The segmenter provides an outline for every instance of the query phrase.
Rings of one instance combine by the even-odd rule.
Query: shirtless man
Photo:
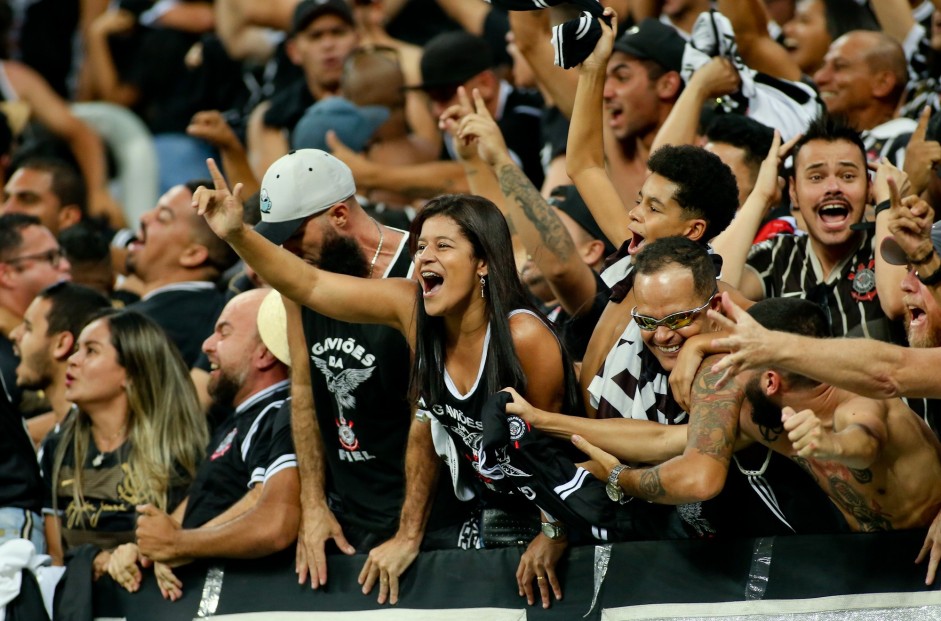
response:
[[[606,480],[617,467],[616,480],[625,493],[651,501],[671,504],[688,502],[716,489],[715,480],[724,481],[735,442],[739,436],[762,444],[794,460],[812,476],[845,517],[851,529],[862,532],[927,526],[941,507],[941,446],[923,421],[898,400],[874,400],[770,366],[740,374],[724,386],[715,387],[720,374],[712,369],[713,359],[707,360],[694,381],[688,441],[682,455],[649,469],[618,468],[618,460],[576,435],[572,440],[593,459],[593,474]],[[813,303],[797,299],[776,299],[758,303],[748,311],[760,324],[793,333],[821,336],[827,334],[825,315]]]

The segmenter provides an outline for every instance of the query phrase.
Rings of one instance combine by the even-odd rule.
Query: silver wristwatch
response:
[[[626,495],[619,484],[619,476],[622,471],[631,468],[624,464],[618,464],[610,472],[605,489],[608,496],[611,500],[623,504],[632,498]]]
[[[566,536],[567,532],[563,525],[549,522],[541,522],[541,533],[551,540],[558,540],[563,538]]]

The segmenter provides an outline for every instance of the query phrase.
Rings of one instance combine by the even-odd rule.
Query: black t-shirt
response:
[[[304,78],[300,76],[287,86],[277,91],[270,99],[270,106],[263,116],[264,124],[270,127],[287,129],[290,133],[309,107],[314,104],[316,100],[311,93]]]
[[[99,453],[90,437],[82,474],[84,506],[77,504],[72,496],[75,467],[74,449],[71,445],[66,448],[58,478],[55,504],[52,489],[56,454],[62,437],[61,430],[56,430],[47,437],[43,444],[40,460],[44,486],[43,514],[59,514],[62,524],[62,536],[69,548],[88,543],[107,549],[134,541],[137,516],[135,506],[153,501],[149,490],[132,488],[125,476],[131,445],[129,440],[111,453]],[[168,495],[168,511],[172,511],[182,499],[189,482],[181,468],[176,467]]]
[[[16,355],[13,348],[13,342],[5,336],[0,335],[0,376],[5,392],[4,398],[8,398],[13,404],[18,405],[20,400],[21,390],[16,384],[16,368],[19,363],[19,359]]]
[[[35,451],[25,428],[23,418],[10,403],[4,395],[0,395],[0,508],[16,507],[30,510],[38,513],[41,509],[43,489]]]
[[[538,91],[513,89],[508,92],[501,115],[497,122],[508,148],[518,159],[523,171],[538,189],[542,186],[545,176],[540,153],[542,149],[542,132],[541,128],[544,102]]]
[[[231,416],[219,426],[209,444],[205,460],[201,464],[188,493],[188,500],[182,524],[184,528],[197,528],[222,513],[244,496],[252,484],[264,481],[264,473],[270,465],[268,460],[272,450],[272,428],[276,414],[289,395],[289,382],[284,380],[253,395],[239,406]],[[279,446],[280,456],[294,461],[293,448],[288,435],[288,444]],[[261,477],[253,476],[259,469]]]
[[[593,298],[585,304],[587,309],[573,318],[560,306],[548,313],[549,318],[554,322],[557,327],[560,339],[574,361],[578,362],[582,360],[593,332],[606,307],[611,291],[598,274],[593,272],[596,283],[596,292]]]
[[[225,303],[224,295],[210,282],[185,282],[168,286],[155,291],[128,307],[147,316],[161,326],[180,351],[186,364],[190,368],[194,366],[200,354],[203,341],[213,332],[216,321]]]

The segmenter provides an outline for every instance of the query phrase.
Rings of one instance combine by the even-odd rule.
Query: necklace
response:
[[[374,255],[370,263],[369,268],[369,278],[371,278],[373,274],[374,267],[379,256],[383,245],[384,237],[383,231],[381,227],[378,222],[374,218],[370,218],[373,222],[376,227],[379,234],[379,242]]]
[[[92,466],[96,468],[101,466],[106,456],[112,453],[120,447],[123,441],[115,447],[108,451],[103,451],[97,447],[97,443],[95,443],[93,438],[92,443],[97,451],[97,455],[92,460]],[[109,445],[113,443],[124,435],[127,428],[125,424],[121,429],[110,437],[105,439],[108,441]]]

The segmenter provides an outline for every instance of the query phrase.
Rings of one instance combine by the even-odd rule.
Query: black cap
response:
[[[292,35],[304,30],[312,21],[324,14],[335,14],[350,25],[354,25],[354,17],[351,9],[346,0],[303,0],[296,6],[292,22]]]
[[[605,256],[609,256],[617,251],[605,235],[591,213],[574,185],[560,185],[552,189],[548,203],[557,209],[565,213],[570,217],[591,237],[603,242],[605,246]]]
[[[627,31],[614,42],[614,50],[621,52],[641,60],[651,60],[656,62],[668,71],[680,71],[685,47],[685,41],[674,28],[653,18],[646,18],[637,25]]]
[[[426,90],[458,86],[480,73],[493,67],[493,53],[485,40],[463,31],[452,31],[437,35],[427,43],[423,49],[420,66],[423,83],[416,88]]]

